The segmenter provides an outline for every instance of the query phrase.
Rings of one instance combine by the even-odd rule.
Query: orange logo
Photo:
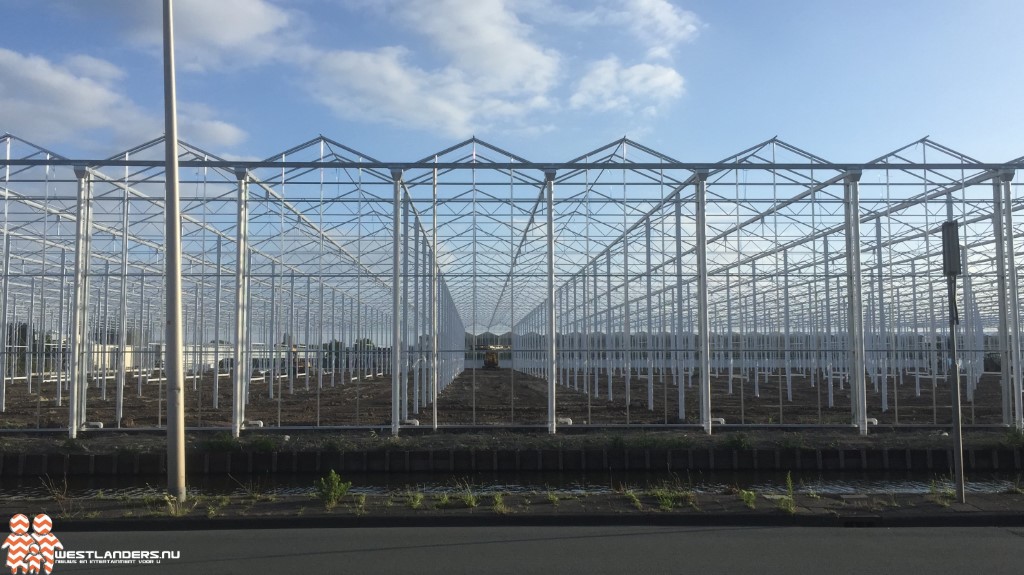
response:
[[[0,548],[7,548],[6,566],[10,569],[11,575],[26,574],[38,574],[43,573],[49,575],[53,572],[55,550],[64,548],[57,537],[51,533],[53,524],[52,520],[47,514],[39,514],[31,521],[32,533],[28,533],[30,523],[26,515],[16,513],[9,521],[10,533]]]

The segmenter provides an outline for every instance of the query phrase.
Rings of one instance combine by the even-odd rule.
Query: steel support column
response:
[[[90,233],[91,217],[91,176],[85,167],[75,167],[75,173],[78,185],[76,238],[75,245],[75,263],[74,270],[71,333],[71,346],[70,361],[71,380],[69,388],[69,438],[75,438],[83,422],[79,405],[86,390],[84,383],[86,379],[84,356],[85,342],[87,331],[84,320],[88,297],[88,272],[90,256],[88,249],[88,237]]]
[[[3,257],[0,261],[0,413],[6,412],[6,386],[7,380],[6,367],[9,360],[7,340],[8,331],[7,320],[9,293],[9,284],[11,237],[4,229]],[[58,398],[60,393],[60,381],[58,377]]]
[[[1007,345],[1009,356],[1009,365],[1002,367],[1005,371],[1008,367],[1011,374],[1011,391],[1013,395],[1013,426],[1019,430],[1024,429],[1024,409],[1022,409],[1022,386],[1019,311],[1019,302],[1018,279],[1015,261],[1012,196],[1011,183],[1015,174],[1014,170],[1002,170],[998,176],[1002,187],[1004,227],[1006,242],[1005,254],[1006,260],[1007,303],[1010,311],[1007,315],[1009,320],[1007,327],[1008,332]]]
[[[865,360],[865,351],[861,289],[859,188],[860,171],[851,171],[846,174],[844,182],[844,209],[846,233],[848,314],[847,322],[850,341],[850,356],[848,368],[851,387],[851,406],[853,421],[861,435],[867,435]]]
[[[401,256],[400,243],[402,238],[401,221],[401,204],[402,170],[392,169],[391,174],[393,181],[393,206],[392,287],[392,311],[391,315],[392,327],[391,349],[392,413],[391,431],[393,436],[397,436],[399,432],[400,417],[401,353],[401,330],[400,319],[403,315],[400,305],[400,274]]]
[[[710,332],[708,302],[707,229],[707,171],[699,170],[696,174],[696,207],[696,236],[698,316],[698,326],[700,373],[700,415],[702,427],[707,434],[711,434],[711,398],[710,375],[711,362],[710,353]]]
[[[431,300],[431,334],[432,358],[431,381],[432,427],[436,432],[438,425],[437,400],[439,383],[438,378],[439,360],[438,356],[439,348],[438,330],[439,326],[439,285],[437,279],[438,266],[437,255],[437,172],[435,168],[432,173],[432,229],[430,286]]]
[[[556,433],[556,380],[557,376],[556,345],[555,290],[554,265],[554,220],[553,216],[554,200],[554,180],[556,175],[556,171],[545,171],[545,176],[547,212],[547,283],[546,287],[547,305],[547,328],[548,336],[547,340],[548,396],[548,432],[552,434]]]
[[[248,176],[246,170],[238,169],[236,173],[238,186],[236,238],[235,305],[234,355],[232,373],[232,432],[234,437],[239,437],[244,416],[245,402],[245,385],[251,363],[246,356],[248,319],[247,306],[248,279],[247,273],[248,199]]]
[[[167,389],[167,464],[168,492],[180,502],[186,500],[184,415],[185,395],[184,387],[181,260],[182,256],[178,161],[177,149],[178,145],[174,65],[173,30],[173,12],[171,0],[165,0],[163,19],[164,45],[165,175],[166,316],[166,357],[165,361]]]

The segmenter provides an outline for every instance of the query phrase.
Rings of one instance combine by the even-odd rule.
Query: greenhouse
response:
[[[495,427],[675,427],[711,431],[715,426],[847,427],[867,434],[873,426],[948,426],[956,375],[961,383],[964,425],[1023,427],[1019,285],[1023,158],[987,164],[925,138],[863,163],[833,163],[774,137],[716,162],[685,162],[625,138],[564,161],[532,160],[474,138],[416,160],[378,159],[321,136],[260,161],[226,160],[179,141],[186,422],[190,429],[225,429],[237,434],[254,427],[375,429]],[[165,341],[164,142],[160,138],[104,159],[72,159],[7,134],[3,144],[0,249],[0,428],[15,429],[148,429],[166,424]],[[958,264],[951,307],[943,257],[943,222],[958,221]]]

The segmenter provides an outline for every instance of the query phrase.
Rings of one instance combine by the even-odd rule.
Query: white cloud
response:
[[[204,104],[193,102],[178,102],[179,139],[190,142],[205,148],[220,149],[233,147],[244,141],[247,136],[245,131],[227,122],[217,119],[215,111]]]
[[[464,73],[477,90],[512,95],[546,93],[555,83],[559,65],[559,55],[553,50],[545,49],[530,38],[532,32],[502,0],[477,0],[471,3],[460,0],[437,0],[439,1],[403,4],[398,14],[413,29],[427,37],[431,43],[448,56],[452,67]]]
[[[124,72],[110,62],[84,55],[69,56],[61,66],[41,56],[25,55],[0,47],[0,106],[5,124],[0,129],[49,146],[58,143],[73,143],[76,147],[109,150],[111,146],[127,147],[163,134],[162,116],[148,112],[118,90],[118,83],[124,76]],[[209,107],[184,104],[180,115],[182,140],[194,136],[197,144],[205,146],[231,146],[243,141],[245,133],[230,124],[216,119]]]
[[[312,40],[314,27],[331,26],[315,22],[317,13],[329,13],[334,7],[317,8],[275,0],[175,0],[176,55],[179,71],[229,73],[273,64],[287,68],[280,77],[325,106],[335,116],[348,120],[385,123],[463,137],[498,126],[509,132],[547,121],[536,112],[556,110],[566,103],[573,108],[634,114],[654,114],[666,102],[683,94],[683,77],[667,64],[680,43],[694,40],[703,25],[695,15],[666,0],[604,0],[594,5],[538,0],[339,0],[348,10],[336,18],[371,19],[391,25],[392,33],[375,45],[372,37],[340,38],[332,45]],[[130,41],[159,56],[161,41],[161,12],[154,3],[135,0],[93,0],[88,11],[115,14]],[[644,52],[644,63],[624,68],[616,56],[589,64],[556,51],[551,36],[566,30],[608,36]],[[243,130],[214,118],[212,109],[196,113],[182,108],[182,132],[201,145],[234,145],[246,138]],[[88,61],[82,57],[67,65],[80,76],[100,82],[117,78],[118,69],[104,69],[100,60]]]
[[[370,118],[421,129],[439,127],[450,133],[461,134],[471,129],[472,111],[469,106],[470,95],[458,72],[453,70],[432,75],[405,62],[408,53],[404,48],[390,47],[373,52],[339,51],[328,53],[320,59],[311,86],[314,96],[339,116],[353,119]]]
[[[682,10],[667,0],[629,0],[619,9],[610,12],[609,21],[614,24],[623,24],[627,26],[636,39],[648,46],[647,57],[653,59],[670,59],[678,43],[693,41],[698,35],[703,24],[693,12]]]
[[[266,0],[176,0],[174,4],[174,32],[176,65],[182,70],[201,72],[234,68],[246,68],[274,61],[286,61],[309,55],[302,40],[306,24],[304,15],[296,11],[284,9]],[[159,53],[162,49],[162,11],[158,3],[133,0],[95,0],[90,9],[116,15],[126,23],[129,41]]]
[[[531,30],[500,0],[483,0],[467,4],[458,0],[444,0],[431,3],[411,3],[391,2],[362,5],[384,18],[395,18],[426,39],[429,49],[441,54],[444,64],[434,69],[413,64],[411,52],[403,47],[386,47],[371,51],[330,51],[319,57],[312,69],[311,89],[316,98],[341,117],[358,120],[379,119],[401,126],[439,130],[457,137],[464,137],[499,122],[517,122],[531,111],[552,106],[550,92],[556,84],[559,70],[559,55],[531,40]]]
[[[147,115],[133,102],[118,92],[109,82],[115,66],[94,58],[70,58],[70,62],[88,62],[93,69],[102,68],[107,72],[94,78],[83,75],[38,56],[25,55],[0,47],[0,107],[3,111],[5,125],[3,129],[26,138],[48,143],[69,141],[85,132],[102,130],[110,132],[119,143],[137,142],[152,137],[160,124]]]
[[[644,63],[624,68],[617,58],[612,57],[594,63],[578,84],[575,92],[570,99],[570,107],[577,109],[588,109],[600,111],[628,111],[639,110],[647,114],[654,114],[661,105],[682,95],[684,88],[684,78],[674,69],[666,66]]]
[[[68,70],[81,76],[91,78],[99,82],[106,84],[121,80],[127,75],[122,69],[110,62],[84,54],[75,54],[65,59],[65,66]]]

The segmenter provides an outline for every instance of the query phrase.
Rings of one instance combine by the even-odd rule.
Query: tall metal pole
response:
[[[8,299],[9,293],[9,276],[11,241],[11,237],[5,228],[3,240],[3,256],[0,260],[0,414],[6,410],[6,383],[7,379],[6,368],[8,363],[7,326]],[[60,384],[58,380],[58,398]]]
[[[437,169],[433,169],[432,188],[432,228],[430,288],[431,294],[431,338],[432,354],[431,377],[432,429],[436,431],[438,427],[437,415],[438,377],[439,362],[438,353],[439,303],[439,292],[437,278],[438,267],[437,256]]]
[[[708,306],[707,234],[706,219],[707,171],[698,171],[696,183],[696,249],[698,273],[698,318],[700,373],[700,412],[701,424],[706,434],[712,434],[711,424],[710,355],[710,332]]]
[[[168,492],[180,502],[186,500],[185,473],[183,348],[181,288],[181,221],[178,181],[176,106],[173,43],[172,0],[164,0],[163,9],[165,113],[165,165],[166,187],[165,222],[166,261],[166,348],[165,363],[167,378],[167,458]]]
[[[1007,327],[1009,332],[1008,343],[1009,365],[1003,367],[1004,370],[1009,369],[1011,374],[1011,389],[1013,396],[1014,427],[1018,430],[1024,430],[1024,405],[1022,405],[1022,383],[1020,343],[1019,300],[1018,280],[1015,259],[1015,254],[1011,184],[1015,171],[1007,169],[1000,172],[1000,181],[1002,185],[1004,207],[1003,212],[1006,241],[1005,255],[1006,259],[1007,303],[1013,314],[1008,314],[1009,323]]]
[[[85,378],[85,365],[83,352],[87,330],[85,326],[86,308],[88,300],[88,271],[89,263],[88,238],[90,222],[90,175],[86,167],[76,166],[74,170],[78,184],[77,215],[73,288],[74,296],[72,303],[70,368],[71,378],[69,389],[69,437],[75,439],[82,422],[79,405],[85,390],[81,383]]]
[[[392,312],[391,316],[392,326],[391,359],[392,393],[392,435],[397,436],[399,432],[400,417],[401,353],[401,331],[400,319],[401,315],[400,300],[400,277],[401,203],[402,170],[392,168],[391,173],[394,187],[393,206],[393,247],[392,254],[393,258],[392,283]]]
[[[998,329],[1002,394],[1002,404],[1003,423],[1009,425],[1014,421],[1011,376],[1012,371],[1010,357],[1012,347],[1009,329],[1009,314],[1007,308],[1007,282],[1004,232],[1003,228],[1004,220],[1002,213],[1002,181],[997,177],[993,182],[993,228],[996,268],[998,316]]]
[[[848,311],[847,323],[850,341],[850,360],[848,368],[852,395],[851,401],[854,423],[858,428],[860,435],[867,435],[865,361],[863,317],[861,297],[860,232],[859,201],[859,183],[861,171],[851,171],[846,174],[844,206],[846,230]]]
[[[547,305],[547,327],[548,337],[547,341],[548,381],[548,430],[550,434],[556,433],[556,379],[557,375],[556,348],[555,288],[554,273],[554,238],[553,215],[553,203],[555,170],[545,171],[547,194],[547,283],[546,287]]]
[[[959,322],[956,301],[956,277],[962,274],[962,255],[959,243],[958,222],[952,219],[942,224],[943,259],[943,274],[947,279],[949,319],[949,349],[950,353],[948,381],[951,385],[952,423],[952,440],[954,451],[954,479],[956,486],[956,497],[961,503],[965,502],[965,490],[964,483],[960,383],[960,367],[959,363],[956,326]]]
[[[247,357],[247,324],[248,326],[246,289],[247,275],[247,227],[248,223],[247,206],[248,187],[247,172],[243,169],[237,169],[236,174],[238,185],[236,240],[235,304],[234,354],[232,373],[232,433],[235,438],[239,437],[244,415],[245,401],[245,385],[250,362]]]

